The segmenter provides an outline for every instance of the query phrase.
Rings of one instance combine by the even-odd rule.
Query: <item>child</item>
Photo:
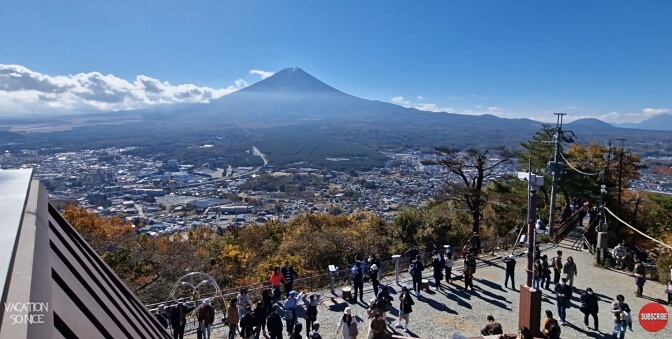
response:
[[[667,293],[668,297],[668,305],[672,305],[672,280],[670,280],[668,284],[665,292]]]

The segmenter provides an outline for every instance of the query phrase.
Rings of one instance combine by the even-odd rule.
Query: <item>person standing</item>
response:
[[[454,264],[453,258],[453,254],[451,250],[450,245],[447,249],[447,252],[444,258],[445,258],[445,279],[447,283],[452,283],[452,268]]]
[[[371,322],[369,328],[370,333],[368,338],[373,339],[386,339],[387,329],[386,323],[384,317],[381,313],[375,313],[374,318]]]
[[[569,306],[572,291],[570,287],[566,283],[567,279],[563,277],[560,282],[560,283],[555,286],[556,300],[558,315],[561,321],[561,325],[566,325],[566,311],[568,304]]]
[[[552,263],[551,263],[553,268],[554,274],[553,284],[556,285],[560,282],[561,274],[563,266],[562,261],[562,251],[557,251],[557,255],[552,259]]]
[[[668,305],[672,305],[672,280],[670,280],[666,288],[665,293],[667,294],[668,300]]]
[[[543,270],[542,265],[540,259],[535,259],[534,264],[533,262],[534,271],[533,282],[533,286],[535,289],[539,289],[543,280]]]
[[[478,232],[474,232],[470,240],[471,248],[470,252],[474,255],[474,259],[475,258],[480,254],[481,244]]]
[[[612,332],[612,337],[616,339],[623,339],[625,335],[625,331],[627,326],[625,319],[625,310],[624,295],[617,295],[615,300],[612,304],[611,311],[613,315],[614,322],[614,326]]]
[[[270,281],[273,291],[273,301],[276,302],[280,300],[281,294],[281,286],[284,282],[284,278],[282,273],[280,267],[276,267],[272,273],[270,277]]]
[[[343,315],[339,320],[337,327],[337,334],[341,333],[343,339],[351,339],[352,335],[350,334],[351,326],[354,322],[356,324],[354,318],[352,317],[352,313],[350,307],[346,307]]]
[[[230,300],[229,308],[228,306],[226,314],[227,315],[226,320],[226,324],[228,325],[229,329],[228,339],[234,339],[238,328],[239,320],[239,315],[237,307],[237,302],[236,297]]]
[[[320,323],[316,321],[312,325],[312,330],[307,338],[312,339],[322,339],[321,335],[319,333]]]
[[[467,255],[467,258],[464,263],[463,268],[463,274],[465,285],[465,290],[469,288],[470,288],[471,291],[474,291],[473,280],[473,272],[472,267],[469,263],[468,260],[469,260]]]
[[[245,314],[240,320],[240,329],[241,337],[245,339],[250,339],[254,338],[255,330],[255,321],[250,305],[247,305],[244,310]]]
[[[247,289],[242,287],[239,293],[236,298],[238,311],[239,319],[243,319],[242,318],[246,313],[246,307],[250,305],[250,300]]]
[[[262,301],[257,302],[253,311],[252,312],[252,316],[254,320],[254,338],[259,339],[262,330],[263,328],[264,336],[266,333],[265,328],[266,322],[266,318],[268,314],[268,310]]]
[[[214,322],[215,314],[214,308],[211,306],[210,299],[206,297],[203,301],[201,306],[198,311],[198,319],[200,330],[202,333],[204,339],[211,339],[211,327]]]
[[[370,266],[375,265],[380,269],[382,269],[382,265],[380,261],[376,256],[375,254],[371,254],[367,261],[369,265]]]
[[[434,257],[432,262],[433,272],[433,276],[435,281],[436,289],[442,290],[441,282],[443,278],[443,271],[445,267],[445,261],[439,252],[435,250],[433,253]]]
[[[412,246],[406,253],[406,255],[410,262],[411,262],[417,258],[419,253],[419,252],[416,246]]]
[[[377,301],[376,301],[378,308],[379,311],[382,316],[383,320],[386,320],[386,314],[390,306],[393,299],[389,292],[389,287],[386,285],[384,285],[380,292],[377,296]]]
[[[538,245],[535,246],[534,255],[534,259],[536,260],[540,258],[541,257],[541,253],[540,246]]]
[[[412,299],[406,286],[402,287],[402,292],[400,296],[399,317],[396,325],[395,326],[397,329],[402,327],[401,321],[404,320],[405,324],[403,326],[404,332],[409,332],[408,328],[409,318],[412,311],[412,305],[414,305],[414,301]]]
[[[156,318],[160,323],[164,329],[168,329],[168,321],[166,312],[164,304],[160,304],[157,309],[157,311],[155,315]]]
[[[299,277],[298,276],[291,265],[287,261],[284,266],[281,270],[281,274],[282,273],[286,296],[289,297],[289,294],[291,290],[292,292],[293,283],[294,279]]]
[[[283,324],[279,314],[278,315],[279,309],[278,305],[273,305],[272,311],[269,315],[267,319],[267,328],[269,333],[270,339],[282,339]]]
[[[643,297],[643,288],[646,281],[646,268],[642,262],[639,256],[635,256],[634,261],[635,263],[633,276],[635,277],[635,281],[637,288],[634,294],[638,297]]]
[[[515,257],[514,255],[508,255],[504,260],[504,261],[506,265],[505,274],[505,278],[504,287],[506,287],[510,278],[511,281],[511,289],[515,290],[515,282],[514,278],[515,274],[515,268],[516,264]]]
[[[381,267],[374,263],[370,267],[369,273],[372,286],[374,291],[374,295],[378,295],[379,291],[380,279],[381,281],[382,276],[380,268]]]
[[[466,258],[470,251],[470,245],[468,244],[464,244],[463,249],[462,247],[461,254],[463,259],[467,259]]]
[[[319,300],[321,296],[316,294],[310,294],[309,298],[304,298],[304,304],[306,307],[306,326],[307,336],[310,336],[310,333],[314,324],[317,320],[318,309],[317,308]]]
[[[420,260],[417,258],[413,260],[409,268],[409,274],[411,275],[413,283],[413,289],[418,297],[422,297],[420,287],[422,279],[422,271],[424,270],[424,266]]]
[[[359,298],[362,303],[364,303],[363,296],[364,273],[364,269],[361,261],[357,261],[352,269],[353,275],[354,294],[353,297],[356,301],[359,291]]]
[[[264,336],[266,336],[266,319],[273,309],[273,300],[271,296],[271,290],[267,289],[263,289],[265,290],[262,290],[261,300],[263,308],[265,311],[264,316],[263,314],[264,320],[261,324],[261,329]],[[255,311],[256,313],[256,308]]]
[[[582,304],[580,308],[581,312],[584,313],[584,323],[587,328],[590,329],[589,322],[589,316],[592,316],[594,323],[594,329],[599,332],[599,328],[598,315],[599,308],[598,304],[599,300],[597,296],[589,286],[580,298]]]
[[[286,323],[286,328],[288,335],[291,335],[294,329],[296,323],[297,315],[296,309],[298,304],[296,297],[296,291],[290,291],[288,298],[285,302],[283,306],[285,312],[284,316]]]
[[[293,332],[289,335],[289,339],[302,339],[301,333],[302,331],[302,325],[301,323],[297,323],[294,328]]]
[[[568,256],[564,265],[562,269],[563,269],[564,276],[567,278],[569,286],[573,288],[573,283],[574,277],[579,275],[578,274],[577,267],[574,261],[572,256]]]
[[[541,259],[542,273],[542,284],[544,284],[544,288],[549,291],[549,287],[551,278],[551,271],[549,267],[548,259],[547,255],[542,255]]]
[[[186,315],[190,313],[194,310],[194,307],[185,305],[181,300],[176,306],[172,307],[170,315],[170,320],[171,326],[173,330],[173,339],[183,339],[186,322]]]

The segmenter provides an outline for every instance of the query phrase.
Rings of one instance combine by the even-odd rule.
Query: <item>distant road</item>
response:
[[[215,183],[231,179],[235,179],[256,173],[268,164],[267,156],[265,155],[255,147],[253,145],[253,155],[261,157],[264,163],[264,165],[255,168],[249,171],[236,174],[232,176],[233,168],[230,166],[228,167],[226,175],[222,178],[208,181],[190,184],[186,184],[178,186],[170,187],[173,189],[179,189],[193,187],[197,187],[203,185]]]
[[[234,179],[242,177],[253,174],[259,171],[264,166],[260,166],[248,171],[233,175],[229,177],[225,177],[218,179],[202,182],[177,186],[172,187],[170,188],[177,189],[195,187],[203,185],[215,183],[228,180],[230,179]]]
[[[141,218],[145,218],[145,215],[141,204],[134,204],[134,206],[138,212],[138,216]]]
[[[261,157],[264,163],[263,167],[264,166],[267,166],[268,162],[266,155],[265,155],[254,146],[253,147],[253,155]]]

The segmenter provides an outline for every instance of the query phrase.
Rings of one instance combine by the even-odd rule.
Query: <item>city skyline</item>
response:
[[[3,48],[0,52],[0,114],[43,113],[47,114],[134,109],[157,103],[203,102],[231,93],[286,67],[299,67],[337,89],[367,99],[385,101],[424,110],[474,114],[492,114],[507,118],[526,117],[542,121],[553,120],[552,112],[569,112],[568,121],[592,116],[611,123],[638,122],[662,113],[669,113],[672,67],[666,61],[672,53],[672,41],[665,15],[672,7],[666,2],[638,3],[596,1],[589,4],[574,2],[552,5],[526,1],[518,3],[427,3],[422,6],[407,4],[320,4],[292,2],[205,2],[198,6],[169,2],[131,2],[124,4],[83,4],[67,1],[57,5],[46,2],[37,6],[13,2],[0,16],[0,29],[14,34],[0,37]]]

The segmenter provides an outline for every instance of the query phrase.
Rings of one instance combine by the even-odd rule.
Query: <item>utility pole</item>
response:
[[[562,128],[563,118],[567,113],[553,113],[557,116],[556,123],[556,133],[554,137],[554,154],[553,161],[549,163],[548,169],[552,174],[552,181],[551,194],[549,218],[548,225],[549,235],[553,240],[554,244],[557,246],[554,235],[554,227],[556,202],[557,184],[562,171],[562,164],[558,162],[558,158],[561,151],[560,146],[560,139],[562,136]]]
[[[624,142],[628,139],[619,138],[621,139],[615,139],[619,141],[620,148],[619,153],[618,181],[617,204],[617,208],[616,215],[620,217],[621,216],[620,211],[621,204],[622,184],[622,169],[623,165],[624,147]],[[616,223],[616,235],[620,237],[620,233],[619,232],[621,228],[619,224],[620,223]]]
[[[606,225],[606,217],[604,209],[606,202],[605,196],[608,192],[607,187],[607,178],[609,174],[609,170],[610,162],[613,158],[612,151],[612,145],[611,140],[608,140],[608,152],[604,154],[603,158],[606,159],[600,192],[599,224],[597,235],[597,260],[598,264],[601,264],[601,253],[605,258],[608,245],[607,242]]]

